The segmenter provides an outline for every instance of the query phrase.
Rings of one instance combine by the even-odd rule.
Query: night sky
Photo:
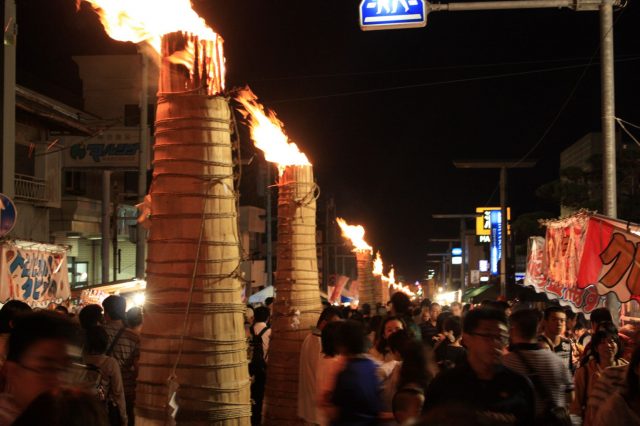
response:
[[[452,159],[519,159],[531,151],[529,158],[539,160],[536,168],[509,172],[508,198],[515,217],[522,213],[544,210],[558,213],[558,207],[535,198],[535,188],[558,177],[559,152],[590,131],[600,131],[599,13],[565,10],[535,10],[475,12],[436,12],[428,17],[427,28],[363,32],[358,27],[358,0],[195,0],[194,7],[225,40],[229,87],[249,85],[265,105],[274,109],[285,124],[287,133],[312,160],[323,196],[334,195],[338,213],[349,222],[364,224],[369,242],[382,251],[384,260],[395,265],[398,273],[412,280],[422,277],[426,252],[443,250],[427,242],[428,238],[451,238],[457,236],[458,222],[430,219],[433,213],[473,213],[475,206],[498,205],[498,170],[455,170]],[[18,0],[19,46],[19,82],[54,95],[77,94],[66,98],[71,103],[82,91],[70,54],[136,52],[130,45],[108,41],[96,18],[85,10],[76,14],[73,0]],[[631,2],[624,11],[615,13],[616,91],[616,116],[633,123],[640,123],[640,6]]]

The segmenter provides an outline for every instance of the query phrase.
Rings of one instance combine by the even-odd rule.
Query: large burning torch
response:
[[[356,254],[358,278],[359,284],[359,305],[368,304],[375,309],[376,301],[374,294],[374,283],[372,254],[373,250],[371,246],[364,240],[365,230],[361,225],[349,225],[343,218],[337,218],[336,220],[342,232],[343,237],[351,242],[354,247],[352,251]]]
[[[310,328],[314,327],[321,310],[317,261],[316,230],[316,200],[319,187],[314,183],[312,167],[305,154],[301,153],[295,143],[290,143],[281,123],[271,111],[267,113],[250,90],[241,90],[236,98],[244,107],[255,145],[265,153],[266,160],[275,163],[279,168],[278,195],[278,229],[276,289],[272,320],[272,335],[269,350],[264,413],[264,423],[270,425],[299,425],[301,421],[297,415],[297,396],[299,376],[298,370],[301,345]]]
[[[136,425],[164,425],[174,422],[191,425],[249,425],[251,413],[249,382],[241,295],[242,287],[238,273],[240,258],[230,130],[230,108],[221,93],[224,89],[224,59],[221,38],[193,11],[189,0],[89,0],[112,38],[123,41],[148,42],[154,47],[160,63],[160,74],[154,154],[154,171],[151,189],[145,208],[149,210],[150,233],[148,238],[147,279],[144,331],[141,340],[141,353],[136,402]]]

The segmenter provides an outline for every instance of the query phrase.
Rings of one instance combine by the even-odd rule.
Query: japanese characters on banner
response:
[[[0,268],[2,275],[0,283],[0,301],[4,302],[11,299],[21,300],[31,305],[40,305],[45,302],[70,298],[70,291],[66,255],[66,251],[53,252],[39,249],[22,248],[12,243],[7,242],[2,245],[2,258]]]
[[[596,286],[599,294],[615,293],[621,302],[626,302],[632,299],[640,300],[640,251],[638,247],[640,239],[637,234],[629,232],[625,229],[617,227],[611,222],[604,219],[592,218],[589,223],[587,240],[584,251],[577,283],[579,288],[585,288],[592,285]]]
[[[545,249],[545,239],[542,237],[530,237],[529,242],[527,260],[527,269],[524,284],[533,287],[536,292],[541,293],[545,293],[549,299],[556,300],[563,306],[568,306],[575,312],[581,312],[588,316],[596,308],[604,305],[604,297],[600,296],[595,286],[591,285],[584,288],[578,288],[575,284],[572,286],[566,286],[551,278],[546,276],[545,271],[549,270],[544,262],[549,252]]]

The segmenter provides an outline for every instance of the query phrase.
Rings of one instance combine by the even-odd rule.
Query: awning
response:
[[[466,290],[462,297],[463,300],[466,301],[478,296],[486,291],[493,286],[491,285],[493,284],[486,284],[484,285],[470,288]]]

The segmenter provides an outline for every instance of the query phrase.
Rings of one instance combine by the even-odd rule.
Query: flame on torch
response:
[[[373,269],[373,274],[376,276],[383,276],[383,262],[379,251],[376,254],[376,259],[374,260]]]
[[[161,53],[161,40],[164,35],[176,32],[188,33],[196,37],[202,43],[212,42],[212,49],[195,58],[199,61],[208,60],[214,65],[208,71],[210,79],[216,78],[220,80],[220,87],[224,88],[225,61],[223,51],[223,39],[207,25],[205,21],[193,10],[190,0],[83,0],[91,5],[98,15],[107,33],[112,39],[125,42],[148,43],[160,57]],[[192,39],[184,47],[165,59],[171,63],[184,65],[192,75],[199,64],[193,62],[197,48]]]
[[[283,123],[278,119],[273,111],[265,111],[264,106],[257,102],[257,96],[248,88],[238,92],[236,99],[245,108],[245,115],[249,124],[252,138],[256,147],[263,151],[266,160],[277,165],[281,176],[285,167],[297,165],[302,166],[311,165],[305,154],[301,152],[295,143],[291,142],[285,132]]]
[[[350,240],[354,247],[353,252],[368,252],[372,253],[373,251],[372,247],[364,240],[365,230],[361,225],[351,225],[347,224],[345,220],[341,218],[336,218],[336,221],[341,229],[343,237]]]

